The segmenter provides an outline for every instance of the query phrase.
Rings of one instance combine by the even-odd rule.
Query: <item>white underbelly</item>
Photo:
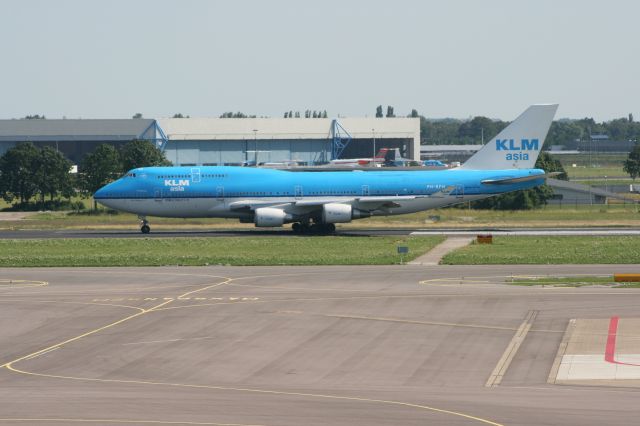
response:
[[[157,216],[162,217],[234,217],[224,214],[228,212],[225,201],[213,198],[174,198],[152,199],[144,198],[146,199],[107,199],[99,200],[99,202],[109,208],[141,215]]]

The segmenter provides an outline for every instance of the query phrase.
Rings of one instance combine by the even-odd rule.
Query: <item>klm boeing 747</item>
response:
[[[191,218],[202,217],[236,218],[245,223],[253,223],[258,227],[278,227],[291,222],[294,232],[333,232],[336,224],[373,216],[398,215],[442,207],[542,185],[548,175],[534,166],[558,106],[550,104],[531,106],[459,168],[430,171],[344,171],[300,172],[270,169],[231,167],[149,167],[133,169],[120,179],[103,187],[94,194],[94,198],[106,207],[138,214],[141,220],[141,232],[151,232],[146,216]]]

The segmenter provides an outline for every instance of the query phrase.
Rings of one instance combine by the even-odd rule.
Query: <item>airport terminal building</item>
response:
[[[330,119],[318,118],[191,118],[141,119],[33,119],[0,120],[0,155],[20,142],[32,142],[38,146],[52,146],[61,152],[75,164],[79,163],[85,155],[103,143],[119,146],[136,139],[149,140],[165,151],[166,157],[175,165],[241,165],[246,162],[280,162],[293,160],[305,165],[322,164],[337,158],[349,158],[372,157],[381,148],[399,148],[404,157],[411,159],[420,159],[420,131],[418,118],[365,118]]]

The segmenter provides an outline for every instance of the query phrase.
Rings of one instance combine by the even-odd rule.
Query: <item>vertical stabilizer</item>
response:
[[[499,169],[525,169],[534,168],[536,161],[544,143],[547,134],[558,106],[557,104],[540,104],[531,106],[461,166],[462,169],[480,170]]]

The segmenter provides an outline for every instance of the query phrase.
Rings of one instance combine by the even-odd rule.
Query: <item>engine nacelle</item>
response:
[[[283,225],[287,220],[291,220],[291,216],[282,210],[277,208],[267,207],[255,209],[254,222],[257,227],[278,227]]]
[[[322,223],[344,223],[351,222],[353,215],[352,206],[348,204],[330,203],[323,205],[322,216]]]

